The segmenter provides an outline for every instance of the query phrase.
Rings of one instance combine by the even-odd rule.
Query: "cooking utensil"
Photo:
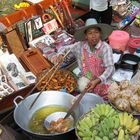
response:
[[[14,110],[14,119],[15,121],[22,130],[23,130],[36,139],[47,140],[59,140],[57,139],[64,140],[69,140],[76,139],[74,132],[74,127],[69,130],[68,131],[64,133],[54,134],[44,134],[36,133],[30,130],[28,126],[29,123],[34,113],[39,109],[46,106],[55,105],[63,106],[67,108],[68,108],[71,106],[72,102],[75,98],[73,95],[66,93],[58,91],[44,91],[41,95],[40,97],[34,105],[30,111],[28,108],[29,106],[32,102],[37,96],[40,93],[36,93],[31,95],[27,97],[18,104],[17,105],[16,100],[18,100],[19,96],[14,100],[14,102],[16,106]],[[74,122],[76,122],[83,113],[82,114],[81,106],[78,106],[77,109],[74,110]]]
[[[75,102],[73,104],[66,114],[67,115],[63,116],[63,112],[59,112],[55,113],[57,112],[53,113],[47,117],[45,121],[46,123],[45,122],[45,127],[48,128],[50,127],[50,124],[47,122],[50,122],[49,118],[54,118],[50,120],[52,121],[56,121],[61,118],[67,119],[65,118],[67,118],[73,113],[74,109],[78,107],[79,103],[87,91],[86,88],[79,96]]]

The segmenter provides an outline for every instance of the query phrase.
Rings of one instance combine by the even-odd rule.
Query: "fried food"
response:
[[[50,125],[50,129],[49,127],[48,130],[50,133],[63,133],[69,130],[72,126],[72,120],[70,118],[66,118],[66,119],[61,118],[56,121],[51,121]]]
[[[59,90],[65,88],[66,88],[67,92],[71,93],[71,92],[75,91],[74,90],[77,86],[77,82],[75,78],[70,71],[61,69],[60,70],[59,69],[48,84],[45,89],[48,90]],[[37,88],[40,90],[44,88],[45,85],[51,76],[53,72],[52,72],[48,74],[42,81],[38,86]],[[39,80],[43,77],[46,72],[45,72],[39,75],[41,76],[38,77],[38,81]]]

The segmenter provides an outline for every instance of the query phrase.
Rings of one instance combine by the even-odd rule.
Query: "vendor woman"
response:
[[[112,30],[111,26],[106,24],[97,24],[97,21],[93,18],[87,20],[84,27],[80,29],[74,34],[75,38],[78,42],[74,44],[63,47],[59,52],[59,54],[57,60],[61,60],[64,54],[64,53],[70,49],[71,49],[77,60],[78,64],[83,76],[87,77],[90,81],[87,86],[88,90],[88,91],[93,90],[93,92],[100,95],[101,96],[106,96],[109,85],[107,81],[110,78],[114,71],[114,67],[112,50],[110,46],[104,40],[111,34]]]

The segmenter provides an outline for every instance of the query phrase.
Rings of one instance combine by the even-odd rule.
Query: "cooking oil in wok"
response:
[[[29,122],[29,128],[32,132],[40,134],[48,134],[49,132],[47,130],[44,126],[44,121],[46,117],[55,112],[67,112],[68,109],[66,107],[57,105],[49,105],[51,106],[46,106],[42,108],[41,108],[34,113],[30,121]]]

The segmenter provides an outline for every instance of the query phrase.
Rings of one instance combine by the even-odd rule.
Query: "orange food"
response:
[[[51,133],[63,133],[67,131],[71,128],[72,120],[69,118],[65,119],[61,118],[56,121],[52,121],[50,124],[50,128],[48,128],[48,131]]]
[[[45,89],[48,90],[59,90],[65,88],[66,88],[66,90],[70,93],[74,91],[74,90],[77,86],[77,82],[75,78],[70,71],[66,70],[61,70],[63,69],[59,70],[58,70],[51,80],[48,84]],[[53,71],[47,75],[38,86],[37,88],[40,90],[43,88],[44,88],[45,85],[51,76],[51,75],[53,72]],[[45,72],[41,74],[40,74],[38,78],[38,80],[42,78],[44,76]]]

